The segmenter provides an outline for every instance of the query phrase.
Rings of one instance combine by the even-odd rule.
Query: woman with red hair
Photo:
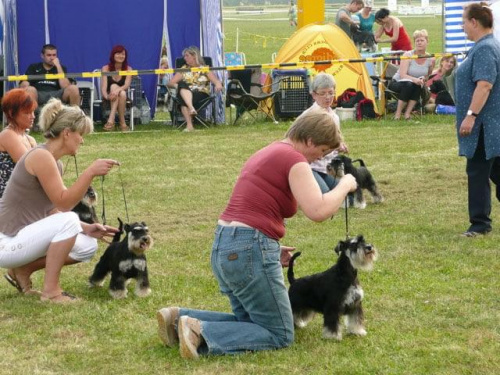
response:
[[[103,76],[101,80],[101,91],[103,99],[110,101],[111,110],[106,124],[103,129],[107,131],[112,131],[115,127],[115,116],[118,111],[120,131],[128,131],[129,129],[125,121],[125,114],[127,94],[127,89],[130,87],[132,76],[112,75],[110,76]],[[112,48],[108,64],[102,67],[102,72],[127,71],[132,70],[127,61],[128,53],[124,46],[120,45],[117,45]]]
[[[23,89],[13,89],[6,93],[2,100],[2,108],[7,120],[8,124],[0,134],[0,198],[1,198],[15,165],[24,153],[36,146],[36,142],[34,138],[28,135],[27,132],[32,126],[35,118],[34,112],[37,107],[37,102]]]

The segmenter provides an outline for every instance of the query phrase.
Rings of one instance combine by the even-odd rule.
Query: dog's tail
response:
[[[301,252],[296,252],[292,257],[289,262],[289,265],[287,274],[288,280],[290,285],[294,283],[295,282],[295,278],[293,270],[294,262],[297,257],[301,255]]]
[[[356,159],[351,161],[354,163],[355,162],[359,162],[361,167],[366,167],[366,166],[363,160],[361,159]]]
[[[114,236],[112,242],[120,242],[121,235],[123,234],[123,223],[121,219],[119,218],[117,218],[119,223],[119,230]]]

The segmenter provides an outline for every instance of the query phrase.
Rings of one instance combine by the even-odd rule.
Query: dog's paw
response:
[[[367,335],[367,331],[362,327],[353,327],[354,328],[350,328],[348,331],[350,334],[358,336],[365,336]]]
[[[294,321],[294,323],[297,328],[303,328],[307,326],[307,322],[306,322],[303,320],[298,320]]]
[[[110,288],[109,293],[114,299],[122,299],[127,297],[127,290],[111,290]]]
[[[356,208],[361,209],[365,209],[367,204],[366,205],[366,201],[362,201],[362,202],[355,201],[354,206]]]
[[[342,339],[342,334],[340,331],[334,332],[330,331],[328,328],[324,327],[323,330],[323,338],[328,339],[336,339],[334,340],[341,341]]]
[[[383,196],[374,196],[373,198],[373,202],[377,204],[380,203],[382,203],[384,200]]]
[[[102,287],[104,284],[104,280],[97,281],[93,281],[89,280],[88,285],[91,288]]]
[[[151,289],[149,288],[141,288],[143,289],[138,288],[140,289],[135,289],[135,295],[139,297],[146,297],[151,294]]]

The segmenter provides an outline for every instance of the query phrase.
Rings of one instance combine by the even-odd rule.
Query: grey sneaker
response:
[[[174,347],[178,344],[179,340],[178,335],[175,328],[175,325],[179,317],[179,307],[161,308],[157,313],[158,327],[158,333],[161,340],[165,345],[170,347]]]
[[[187,316],[182,316],[179,321],[178,326],[180,345],[180,353],[182,358],[189,359],[198,359],[199,355],[197,349],[201,345],[202,341],[201,330],[201,322],[195,318],[191,318]]]

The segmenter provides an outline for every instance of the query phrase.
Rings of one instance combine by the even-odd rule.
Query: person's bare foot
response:
[[[78,298],[64,291],[51,295],[43,293],[41,297],[41,301],[45,302],[49,302],[58,304],[62,304],[78,302],[79,300]]]
[[[16,268],[14,269],[9,269],[5,275],[4,274],[5,279],[21,293],[27,295],[40,295],[40,292],[32,289],[32,282],[30,278],[31,274],[22,270],[23,269]]]

